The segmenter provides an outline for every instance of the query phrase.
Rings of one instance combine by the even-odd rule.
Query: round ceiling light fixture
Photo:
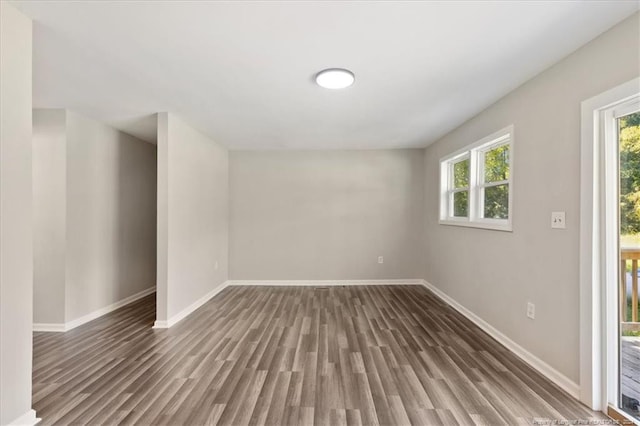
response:
[[[353,73],[347,69],[335,68],[331,68],[320,71],[316,76],[316,83],[323,88],[332,89],[343,89],[352,85],[355,81],[355,77]]]

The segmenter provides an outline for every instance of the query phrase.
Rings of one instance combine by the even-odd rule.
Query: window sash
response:
[[[511,209],[511,204],[509,200],[511,192],[509,181],[503,181],[503,183],[494,184],[493,182],[490,184],[479,186],[479,194],[478,219],[484,221],[490,221],[493,223],[501,223],[509,220],[512,214]],[[486,188],[491,188],[498,186],[508,186],[507,199],[507,218],[499,218],[485,217],[485,208]]]
[[[461,187],[455,188],[455,166],[460,163],[467,160],[471,163],[470,159],[470,155],[467,153],[466,155],[460,156],[450,160],[448,163],[448,182],[447,186],[448,190],[465,189],[470,189],[471,183],[471,175],[469,172],[468,183],[466,187]]]
[[[448,220],[453,220],[457,221],[462,220],[468,220],[470,216],[470,211],[471,211],[469,198],[471,193],[471,191],[469,187],[465,188],[459,188],[448,191]],[[462,192],[467,192],[468,196],[467,201],[467,216],[455,216],[455,195]]]
[[[498,142],[494,141],[490,145],[486,146],[482,146],[477,150],[478,172],[478,185],[490,184],[495,182],[485,182],[486,176],[485,170],[486,155],[490,152],[503,146],[509,146],[509,161],[507,162],[509,169],[509,179],[505,180],[509,182],[511,175],[511,138],[510,137],[499,140]]]
[[[480,184],[477,185],[477,187],[481,188],[485,188],[495,186],[505,185],[509,185],[510,181],[511,180],[505,180],[501,181],[498,181]]]

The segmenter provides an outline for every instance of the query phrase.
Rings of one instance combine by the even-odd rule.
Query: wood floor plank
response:
[[[502,425],[531,424],[533,420],[572,421],[603,420],[605,415],[586,409],[422,286],[359,286],[326,288],[245,286],[228,288],[169,330],[153,329],[156,296],[152,295],[66,333],[34,333],[33,404],[43,424],[246,425],[348,425]],[[640,380],[629,374],[628,382]]]

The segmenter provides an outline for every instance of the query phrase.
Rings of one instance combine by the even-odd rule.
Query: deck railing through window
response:
[[[628,304],[627,293],[627,268],[630,262],[631,280],[631,304],[630,308],[631,312],[631,322],[638,322],[638,261],[640,258],[640,248],[622,248],[620,257],[621,261],[620,274],[620,322],[628,322],[627,315]]]

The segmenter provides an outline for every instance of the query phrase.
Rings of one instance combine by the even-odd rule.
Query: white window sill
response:
[[[513,232],[512,225],[510,222],[506,223],[502,223],[482,222],[476,221],[472,222],[464,220],[439,220],[439,224],[443,225],[475,228],[507,232]]]

